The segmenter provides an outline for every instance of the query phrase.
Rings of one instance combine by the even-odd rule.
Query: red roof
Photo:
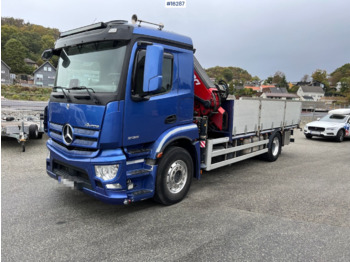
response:
[[[274,88],[277,86],[273,85],[261,85],[262,90],[263,89],[268,88]]]
[[[243,88],[249,88],[254,90],[255,91],[261,92],[260,91],[260,87],[258,86],[259,87],[255,86],[246,86]]]

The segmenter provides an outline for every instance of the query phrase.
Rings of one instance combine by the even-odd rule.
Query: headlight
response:
[[[119,165],[107,165],[97,166],[96,164],[95,168],[95,172],[96,176],[100,178],[105,181],[110,180],[111,180],[116,177],[117,173],[118,173]]]

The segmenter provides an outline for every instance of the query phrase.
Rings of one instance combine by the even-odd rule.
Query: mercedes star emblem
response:
[[[73,128],[68,124],[66,124],[63,128],[63,132],[62,134],[64,143],[67,145],[70,145],[73,141]]]

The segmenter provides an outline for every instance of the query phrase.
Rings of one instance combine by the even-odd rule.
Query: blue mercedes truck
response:
[[[229,97],[226,82],[215,84],[209,78],[194,56],[194,48],[191,38],[163,30],[162,25],[148,27],[144,21],[135,19],[134,24],[119,20],[82,27],[62,33],[52,49],[44,51],[43,59],[59,56],[55,85],[44,114],[44,129],[48,136],[47,147],[49,151],[46,161],[47,174],[60,182],[78,189],[107,203],[124,204],[151,198],[165,205],[177,203],[187,195],[193,178],[199,179],[203,170],[207,171],[260,155],[271,161],[275,161],[281,152],[281,148],[292,140],[293,129],[299,125],[301,106],[300,102],[257,100],[236,100]]]

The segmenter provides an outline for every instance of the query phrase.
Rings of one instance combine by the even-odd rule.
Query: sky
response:
[[[317,69],[327,70],[328,75],[346,63],[350,63],[350,0],[201,0],[186,0],[186,8],[165,8],[165,2],[170,0],[74,0],[1,0],[1,17],[8,17],[20,18],[27,22],[57,29],[64,31],[101,21],[122,20],[131,21],[132,14],[137,14],[139,19],[157,23],[161,22],[165,25],[164,30],[186,35],[192,38],[196,52],[196,57],[204,68],[219,66],[231,66],[243,68],[252,75],[264,79],[280,71],[286,75],[287,81],[300,81],[304,75],[311,75]]]

